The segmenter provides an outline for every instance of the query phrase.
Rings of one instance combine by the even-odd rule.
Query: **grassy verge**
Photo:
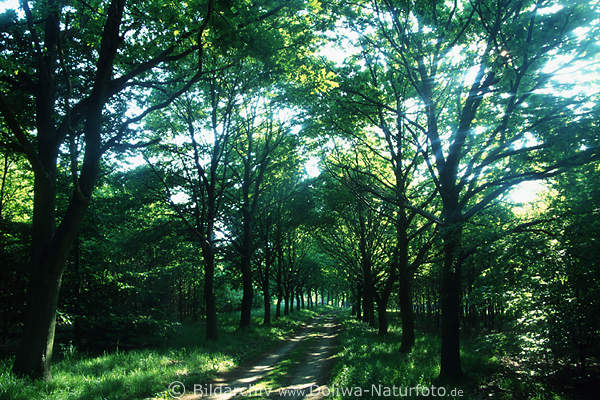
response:
[[[377,331],[349,317],[344,322],[344,330],[340,338],[339,352],[330,383],[332,388],[357,388],[368,389],[371,393],[362,393],[363,399],[378,398],[377,393],[372,391],[374,384],[383,394],[385,387],[398,387],[397,395],[392,397],[427,397],[425,387],[442,386],[435,380],[439,373],[440,340],[435,332],[416,331],[416,344],[411,354],[400,354],[401,330],[397,324],[391,324],[388,337],[382,338],[377,335]],[[490,347],[484,338],[462,340],[461,351],[462,367],[467,377],[458,385],[444,385],[444,391],[449,398],[475,399],[562,399],[561,395],[553,392],[539,382],[517,378],[501,361],[502,349]],[[334,398],[338,399],[355,398],[357,393],[343,395],[339,390]]]
[[[238,315],[233,313],[220,316],[220,339],[215,342],[205,342],[204,337],[204,326],[200,324],[179,326],[175,334],[169,338],[165,338],[165,345],[159,348],[108,353],[92,357],[74,352],[66,354],[52,365],[52,380],[47,382],[18,378],[11,373],[12,359],[0,360],[0,399],[23,400],[51,399],[56,400],[129,400],[153,397],[164,397],[169,382],[180,381],[186,384],[205,383],[218,374],[233,368],[242,362],[253,358],[282,342],[290,334],[316,315],[320,311],[302,310],[277,320],[269,327],[260,325],[262,320],[260,311],[255,314],[252,327],[241,331],[237,329]]]

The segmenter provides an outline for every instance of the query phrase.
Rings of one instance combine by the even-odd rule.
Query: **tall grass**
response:
[[[273,321],[272,326],[261,326],[262,314],[257,311],[253,318],[253,326],[243,330],[237,330],[238,315],[234,313],[220,315],[220,336],[217,342],[207,342],[204,338],[204,324],[187,324],[179,326],[173,335],[165,339],[164,345],[158,348],[140,350],[108,352],[99,356],[88,356],[69,349],[52,365],[52,379],[48,381],[37,381],[16,377],[11,371],[13,359],[0,359],[0,399],[21,400],[55,399],[60,400],[130,400],[164,396],[170,382],[178,380],[187,385],[204,384],[221,372],[227,371],[275,346],[305,322],[313,318],[319,312],[314,310],[303,310]]]
[[[401,329],[398,323],[391,323],[388,337],[379,337],[377,331],[348,316],[344,322],[344,330],[340,338],[339,351],[332,375],[330,388],[353,388],[372,389],[373,385],[392,388],[402,388],[398,397],[424,397],[424,390],[420,390],[417,395],[417,387],[443,386],[448,398],[475,399],[553,399],[567,398],[562,394],[554,392],[540,382],[520,379],[501,362],[502,348],[489,346],[484,335],[476,338],[468,338],[462,341],[461,346],[462,368],[466,377],[458,384],[442,384],[436,380],[439,373],[440,341],[437,332],[429,330],[417,330],[415,346],[410,354],[400,353],[401,341]],[[356,394],[345,395],[339,389],[332,398],[339,399],[355,398]],[[372,393],[364,392],[362,399],[379,398]],[[407,391],[413,388],[413,396],[406,396]],[[494,344],[502,342],[495,337]]]

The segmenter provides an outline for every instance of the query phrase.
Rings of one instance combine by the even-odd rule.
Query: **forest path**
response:
[[[289,339],[281,346],[259,358],[257,362],[245,367],[240,367],[224,374],[210,384],[188,390],[188,394],[180,398],[187,400],[209,399],[214,400],[224,400],[244,398],[255,399],[308,399],[313,400],[323,398],[323,390],[329,378],[336,346],[336,340],[339,326],[334,313],[328,313],[315,318],[300,332]]]
[[[285,380],[286,385],[275,390],[270,394],[269,398],[278,399],[300,399],[313,400],[325,398],[328,391],[327,388],[334,360],[335,352],[337,345],[337,335],[339,331],[339,326],[334,315],[328,315],[324,320],[313,332],[314,339],[310,344],[308,351],[304,353],[300,363]]]

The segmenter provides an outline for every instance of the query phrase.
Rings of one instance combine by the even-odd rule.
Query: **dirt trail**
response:
[[[327,382],[335,349],[338,326],[333,315],[326,315],[317,318],[307,325],[300,333],[289,339],[285,344],[261,358],[251,366],[244,368],[240,367],[224,375],[210,384],[197,388],[195,394],[190,393],[180,398],[187,400],[227,400],[237,398],[247,398],[258,399],[262,398],[283,399],[308,399],[313,400],[322,398],[324,386]],[[279,363],[287,359],[300,343],[309,340],[310,344],[301,356],[301,362],[283,378],[285,384],[275,388],[271,388],[261,383],[266,378],[277,368]]]
[[[269,397],[276,399],[300,399],[313,400],[325,398],[327,393],[327,385],[329,378],[335,352],[338,327],[333,316],[329,316],[316,330],[318,336],[305,355],[298,369],[289,377],[287,386],[278,389]]]

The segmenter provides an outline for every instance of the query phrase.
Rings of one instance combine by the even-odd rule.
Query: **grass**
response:
[[[245,361],[253,358],[282,342],[289,335],[317,314],[318,310],[302,310],[272,322],[270,327],[260,325],[262,320],[261,312],[255,312],[252,327],[242,330],[237,329],[238,315],[235,313],[220,315],[220,339],[215,342],[204,341],[204,324],[180,325],[173,336],[165,339],[165,344],[158,348],[107,353],[92,357],[70,350],[52,365],[52,379],[48,381],[34,381],[11,374],[12,359],[0,359],[0,399],[21,400],[51,399],[56,400],[129,400],[156,397],[164,398],[170,381],[180,381],[187,385],[207,383],[219,373],[232,369]]]
[[[442,386],[436,382],[439,371],[440,340],[436,332],[417,330],[415,345],[410,354],[400,354],[401,330],[397,323],[391,323],[388,337],[378,337],[377,331],[348,316],[343,323],[344,329],[340,338],[339,351],[330,384],[331,388],[359,388],[372,390],[372,385],[402,389],[397,397],[410,397],[407,391],[413,388],[412,397],[425,397],[423,387]],[[448,398],[479,399],[563,399],[565,395],[554,392],[540,382],[530,379],[519,377],[501,362],[502,347],[490,347],[486,336],[462,340],[461,351],[462,368],[466,378],[457,385],[443,385]],[[334,398],[339,399],[354,398],[354,396],[342,395],[339,390]],[[363,399],[378,398],[372,393],[363,393]],[[391,312],[393,321],[398,319]],[[417,385],[421,390],[417,396]],[[457,391],[462,389],[462,397]]]

